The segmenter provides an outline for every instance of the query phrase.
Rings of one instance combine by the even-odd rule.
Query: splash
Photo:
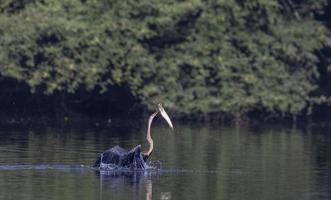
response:
[[[94,168],[101,170],[110,170],[108,171],[115,170],[128,170],[135,171],[154,170],[160,170],[162,167],[162,163],[159,161],[138,162],[136,161],[138,160],[134,160],[133,164],[128,166],[124,166],[117,164],[110,163],[100,162],[100,166]],[[101,159],[102,161],[102,157],[101,155]]]

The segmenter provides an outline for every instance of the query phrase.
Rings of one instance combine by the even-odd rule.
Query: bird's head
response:
[[[162,117],[166,120],[168,124],[171,128],[172,129],[173,129],[173,125],[170,119],[170,118],[166,112],[161,104],[159,102],[158,107],[158,109]]]

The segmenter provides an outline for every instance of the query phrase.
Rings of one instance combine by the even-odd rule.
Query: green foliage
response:
[[[325,97],[315,93],[319,74],[317,66],[319,60],[315,53],[327,43],[329,36],[325,27],[314,19],[313,13],[322,13],[326,2],[322,0],[315,1],[307,0],[300,3],[294,3],[290,0],[281,1],[271,0],[238,1],[230,0],[171,0],[167,1],[153,0],[130,1],[82,0],[39,1],[35,0],[8,0],[0,2],[0,75],[15,78],[30,85],[33,90],[43,91],[49,94],[59,91],[74,92],[81,88],[105,91],[112,85],[126,85],[137,98],[148,107],[154,107],[155,102],[164,102],[169,109],[180,114],[201,113],[222,113],[234,116],[240,116],[252,110],[258,110],[275,114],[298,114],[314,103],[324,102]]]

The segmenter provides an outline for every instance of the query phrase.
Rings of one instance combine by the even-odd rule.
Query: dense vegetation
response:
[[[280,116],[310,114],[313,106],[329,102],[330,89],[328,82],[330,69],[328,59],[330,40],[327,11],[329,7],[327,0],[173,0],[166,1],[156,0],[131,1],[127,0],[3,0],[0,4],[0,72],[2,77],[9,77],[29,85],[32,92],[51,94],[59,92],[66,93],[76,93],[82,90],[104,92],[111,92],[112,86],[127,88],[134,98],[147,108],[154,107],[155,102],[164,102],[168,109],[181,115],[192,114],[221,114],[225,116],[239,117],[253,111]]]

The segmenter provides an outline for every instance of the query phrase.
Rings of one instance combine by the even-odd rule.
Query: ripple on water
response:
[[[0,171],[21,170],[65,170],[63,171],[70,170],[72,171],[77,170],[87,170],[100,171],[101,174],[105,174],[128,173],[132,173],[130,172],[139,173],[141,172],[150,174],[157,173],[159,174],[164,173],[171,173],[178,174],[182,173],[203,174],[219,174],[222,172],[215,170],[204,170],[182,169],[164,169],[160,167],[162,163],[158,162],[149,162],[144,170],[140,169],[118,168],[118,167],[111,165],[106,166],[108,167],[100,168],[96,168],[89,165],[75,165],[53,164],[33,164],[11,165],[0,165]],[[232,173],[238,173],[237,171]]]

